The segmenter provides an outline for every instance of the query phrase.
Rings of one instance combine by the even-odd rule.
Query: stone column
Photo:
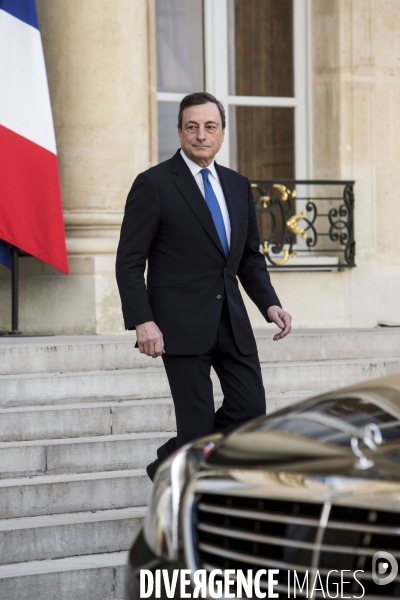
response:
[[[37,0],[38,16],[42,37],[51,97],[58,152],[70,271],[70,276],[64,276],[54,269],[30,257],[21,258],[21,281],[20,328],[27,332],[80,333],[111,333],[123,330],[119,298],[114,275],[115,255],[126,196],[135,176],[155,162],[156,152],[155,108],[154,9],[152,0],[85,0],[78,2],[59,0]],[[8,312],[4,305],[0,327],[8,328]]]

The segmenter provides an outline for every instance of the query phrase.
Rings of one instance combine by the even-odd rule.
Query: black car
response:
[[[250,422],[227,435],[214,434],[182,448],[159,467],[144,525],[130,551],[126,582],[126,600],[157,596],[155,587],[150,595],[150,579],[163,569],[172,577],[175,570],[189,569],[192,588],[196,571],[214,572],[220,580],[229,569],[234,581],[239,571],[261,572],[259,587],[268,597],[357,598],[391,598],[400,596],[400,580],[397,561],[400,557],[400,373],[312,398]],[[145,570],[149,578],[143,590],[139,589],[140,573]],[[178,584],[174,596],[161,590],[161,597],[183,597]],[[267,574],[271,570],[275,574],[269,589]]]

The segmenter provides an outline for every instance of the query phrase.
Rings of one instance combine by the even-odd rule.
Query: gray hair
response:
[[[196,92],[185,96],[182,100],[180,104],[178,116],[178,125],[179,129],[182,129],[182,118],[183,112],[186,108],[191,106],[205,104],[211,102],[217,105],[221,118],[222,124],[222,128],[225,129],[226,123],[226,119],[225,110],[223,104],[219,101],[212,95],[206,92]]]

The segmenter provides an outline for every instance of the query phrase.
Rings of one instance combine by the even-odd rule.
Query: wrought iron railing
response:
[[[251,180],[258,218],[263,251],[267,259],[269,268],[305,269],[305,263],[309,269],[331,268],[333,264],[339,269],[355,267],[354,212],[354,181],[322,180],[290,180],[286,179],[264,180]]]

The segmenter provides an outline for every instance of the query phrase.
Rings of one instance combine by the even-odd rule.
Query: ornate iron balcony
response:
[[[257,179],[251,181],[258,219],[263,252],[267,258],[269,269],[304,269],[307,262],[307,269],[320,270],[331,268],[334,263],[339,270],[355,266],[354,213],[354,181],[324,180],[293,180],[285,179],[265,180]]]

